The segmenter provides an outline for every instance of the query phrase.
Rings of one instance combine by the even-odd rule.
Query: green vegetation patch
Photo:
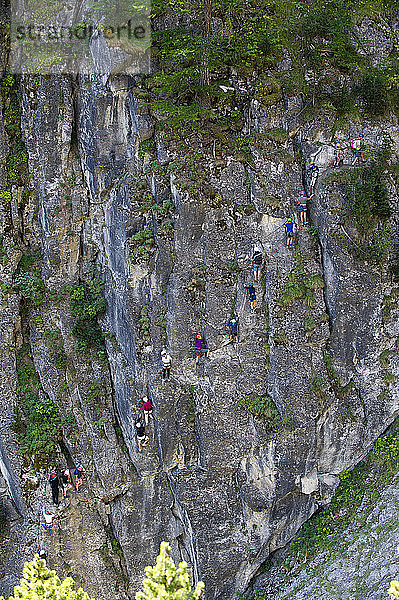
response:
[[[7,520],[7,515],[5,506],[3,502],[4,501],[0,501],[0,541],[5,542],[8,538],[9,532],[9,528],[10,524],[8,518]]]
[[[335,371],[333,364],[333,360],[330,352],[327,350],[323,352],[323,361],[325,365],[328,377],[334,392],[337,397],[341,399],[348,395],[353,388],[352,382],[349,382],[344,386],[341,385],[339,378]]]
[[[106,393],[106,385],[104,380],[100,378],[95,378],[92,382],[88,389],[86,396],[86,402],[91,405],[98,409],[103,408],[106,403],[107,394]]]
[[[0,235],[0,264],[3,266],[5,266],[9,260],[7,255],[7,251],[3,244],[4,236],[2,235]],[[2,195],[0,193],[0,199]]]
[[[46,299],[46,290],[43,282],[41,278],[41,269],[37,266],[32,266],[31,270],[27,272],[18,273],[15,275],[13,283],[11,287],[12,291],[17,293],[29,303],[37,307],[44,303]]]
[[[300,301],[309,307],[315,306],[316,300],[313,291],[324,288],[324,281],[320,274],[316,274],[306,275],[304,268],[304,258],[298,250],[296,253],[296,260],[294,269],[288,275],[287,280],[277,301],[277,304],[282,307],[288,307],[296,301]]]
[[[273,334],[272,338],[275,344],[278,345],[286,345],[289,343],[289,339],[284,329],[279,329]]]
[[[373,231],[379,222],[388,220],[391,215],[391,211],[389,203],[389,193],[383,177],[383,170],[380,165],[374,164],[362,169],[355,170],[352,175],[353,191],[353,195],[350,199],[348,208],[350,216],[353,220],[360,236],[364,238],[368,234]]]
[[[239,400],[237,404],[238,408],[246,411],[257,417],[261,417],[267,421],[269,427],[273,428],[278,426],[282,421],[282,420],[275,404],[271,397],[264,395],[260,396],[245,397]]]
[[[100,358],[105,358],[105,337],[98,323],[97,319],[105,313],[106,307],[106,302],[103,293],[103,282],[98,278],[94,278],[77,286],[68,286],[64,289],[69,292],[70,300],[70,308],[75,321],[72,330],[72,334],[77,338],[76,347],[79,352],[85,353],[91,350],[95,350]]]
[[[55,365],[59,371],[65,371],[67,364],[67,356],[65,352],[62,337],[59,331],[46,331],[43,336],[44,342],[47,347],[53,352]]]
[[[34,367],[32,357],[29,346],[25,346],[17,353],[16,362],[18,385],[16,391],[18,403],[16,409],[14,427],[17,434],[18,447],[21,453],[29,455],[35,455],[43,459],[50,460],[55,455],[56,444],[62,437],[62,431],[63,421],[58,412],[56,404],[43,392],[38,375]]]
[[[154,238],[152,230],[147,228],[140,231],[132,236],[129,241],[130,251],[130,258],[133,263],[143,262],[147,262],[151,257],[153,253],[155,248],[154,243]]]
[[[282,98],[281,84],[275,78],[263,76],[259,82],[256,87],[255,96],[255,100],[256,98],[265,109],[273,105],[278,103]]]
[[[393,250],[393,235],[392,228],[389,222],[392,212],[389,200],[389,192],[386,181],[388,176],[388,172],[393,172],[394,168],[390,164],[392,141],[389,137],[386,137],[379,151],[370,156],[368,163],[365,167],[356,169],[346,176],[344,185],[346,189],[346,213],[347,219],[356,231],[354,240],[349,235],[348,238],[352,240],[350,250],[357,260],[365,260],[377,265],[382,266],[389,264],[391,272],[394,275],[397,256]]]
[[[154,322],[155,325],[160,328],[160,336],[163,343],[166,343],[167,339],[167,322],[166,320],[167,308],[166,306],[161,309],[161,310],[159,318]]]
[[[2,284],[2,292],[9,293],[13,292],[19,294],[29,307],[37,307],[45,303],[48,298],[51,297],[51,293],[47,290],[41,277],[41,268],[37,263],[42,257],[38,254],[26,254],[21,257],[16,273],[14,276],[12,284]]]

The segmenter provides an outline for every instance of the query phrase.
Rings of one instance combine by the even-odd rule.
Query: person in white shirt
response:
[[[162,366],[163,368],[162,372],[162,376],[163,380],[167,379],[168,381],[170,377],[171,364],[172,360],[170,355],[169,355],[165,349],[163,349],[161,353]]]
[[[44,521],[46,522],[42,523],[43,528],[47,531],[49,536],[51,535],[53,519],[54,518],[54,514],[53,514],[48,511],[43,509]]]

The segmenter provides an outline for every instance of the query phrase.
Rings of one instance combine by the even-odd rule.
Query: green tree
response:
[[[387,591],[391,598],[394,599],[399,598],[399,582],[394,580],[390,582],[390,587]]]
[[[157,558],[155,567],[148,566],[145,570],[147,576],[143,582],[143,588],[144,592],[140,591],[136,593],[136,600],[199,600],[204,588],[204,583],[199,581],[194,591],[187,570],[187,563],[182,561],[177,569],[170,555],[170,545],[166,542],[162,542],[160,548],[160,553]]]
[[[55,573],[46,567],[46,561],[41,559],[36,554],[33,560],[25,563],[23,571],[23,577],[19,585],[14,587],[14,596],[10,596],[8,600],[45,600],[93,600],[80,588],[75,591],[75,583],[71,577],[67,577],[62,583]],[[0,600],[5,600],[1,595]]]

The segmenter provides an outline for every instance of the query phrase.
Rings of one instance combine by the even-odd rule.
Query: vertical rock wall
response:
[[[18,456],[11,426],[16,389],[15,354],[27,343],[44,394],[55,401],[61,414],[73,416],[73,431],[65,429],[59,460],[71,466],[81,461],[87,469],[87,485],[59,510],[49,546],[49,564],[61,574],[71,573],[96,599],[134,597],[146,565],[154,562],[161,540],[170,541],[175,559],[188,560],[194,579],[204,579],[209,598],[229,598],[244,588],[270,552],[286,544],[310,515],[332,496],[339,472],[356,464],[398,413],[399,399],[396,378],[387,383],[381,352],[391,351],[390,373],[397,376],[397,310],[383,313],[384,300],[396,290],[387,274],[366,263],[356,261],[348,250],[347,237],[353,234],[342,225],[346,199],[341,185],[326,181],[333,161],[329,123],[313,123],[299,130],[301,105],[281,101],[267,112],[254,100],[248,107],[246,129],[261,134],[282,129],[288,133],[279,141],[266,137],[253,146],[254,165],[250,167],[232,157],[201,148],[204,157],[192,166],[191,185],[183,175],[162,172],[177,158],[174,145],[157,133],[156,153],[139,152],[139,140],[147,136],[151,117],[135,98],[133,79],[112,77],[101,79],[24,78],[21,82],[23,130],[31,178],[29,199],[22,205],[16,188],[11,206],[2,206],[1,225],[9,261],[1,267],[4,282],[12,283],[21,254],[41,250],[41,275],[46,287],[59,295],[56,300],[25,311],[17,295],[9,291],[2,296],[1,378],[3,409],[0,443],[1,469],[17,512],[12,535],[22,549],[20,560],[30,557],[37,542],[41,510],[50,503],[45,466],[39,466],[29,493],[21,483],[33,465]],[[76,350],[69,299],[62,287],[90,279],[95,273],[103,280],[107,311],[100,325],[106,334],[106,356],[82,355]],[[320,170],[310,209],[312,222],[318,229],[318,239],[303,227],[299,229],[297,251],[286,248],[283,224],[304,183],[310,186],[294,151],[300,148],[305,162],[315,156]],[[155,410],[149,429],[150,443],[139,453],[134,427],[141,395],[150,395]],[[243,286],[253,278],[251,264],[254,242],[261,245],[267,257],[263,280],[257,284],[256,310],[250,310]],[[279,413],[278,426],[237,407],[239,399],[270,395]],[[137,182],[146,182],[157,202],[172,200],[172,235],[164,235],[162,219],[155,210],[141,209],[144,197]],[[284,292],[291,275],[316,282],[311,302],[284,303]],[[148,261],[132,262],[129,239],[146,226],[152,230],[155,244]],[[46,332],[57,332],[67,356],[66,370],[60,372],[46,343]],[[376,147],[388,129],[398,155],[397,123],[382,123],[364,132],[370,144]],[[167,346],[173,358],[172,381],[163,383],[159,376],[161,347]],[[192,346],[196,332],[204,333],[211,352],[195,366]],[[233,309],[240,314],[240,344],[229,344],[226,324]],[[143,339],[142,308],[148,311],[150,339]],[[203,173],[211,192],[199,193],[194,183]],[[94,381],[100,381],[101,398],[93,402],[90,391]],[[1,588],[8,592],[18,573],[7,574]],[[398,218],[396,188],[390,189],[395,223]],[[190,140],[186,157],[196,155]],[[339,390],[331,378],[332,368],[339,381]],[[196,277],[202,279],[196,288],[189,285]],[[326,365],[326,351],[331,358],[330,371]],[[7,153],[4,135],[0,152]],[[279,206],[269,204],[277,196]]]

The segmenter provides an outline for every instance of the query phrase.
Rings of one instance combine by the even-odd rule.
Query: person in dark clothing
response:
[[[49,482],[51,487],[52,495],[52,500],[55,505],[58,505],[59,501],[59,480],[58,475],[56,471],[52,471],[50,474],[49,478]]]
[[[252,260],[254,277],[255,281],[259,281],[263,262],[263,256],[262,251],[258,248],[256,248],[253,253]]]
[[[47,560],[47,553],[44,547],[39,546],[38,549],[38,554],[39,558],[43,560]]]
[[[202,354],[204,354],[205,358],[207,357],[208,349],[206,341],[204,337],[199,333],[200,334],[197,334],[195,339],[194,344],[196,359],[196,364],[198,364],[199,359]]]
[[[82,465],[80,464],[75,468],[74,473],[76,485],[76,491],[79,491],[79,487],[83,484],[83,479],[84,469]]]
[[[338,167],[343,165],[344,156],[342,147],[340,143],[336,143],[335,145],[334,154],[334,165],[332,166],[336,166]]]
[[[234,314],[230,319],[228,322],[228,324],[230,331],[230,341],[239,343],[239,335],[238,331],[239,325],[239,319],[238,315]]]
[[[310,163],[309,167],[307,171],[307,177],[310,182],[309,188],[310,192],[314,192],[314,187],[316,183],[317,178],[319,174],[319,167],[315,164],[314,160],[311,160]]]
[[[64,499],[67,495],[67,491],[72,488],[70,473],[69,469],[66,469],[61,472],[61,480],[63,491]]]
[[[363,138],[363,134],[359,134],[359,138],[352,140],[351,145],[352,150],[355,156],[355,158],[352,164],[353,166],[359,159],[363,160],[363,151],[364,147]]]
[[[135,423],[136,429],[138,444],[139,452],[141,452],[141,448],[148,443],[149,439],[149,438],[145,433],[145,427],[143,423],[139,420]]]
[[[245,288],[246,291],[249,299],[251,308],[253,309],[255,308],[256,296],[256,291],[252,283],[249,284],[245,286]]]

